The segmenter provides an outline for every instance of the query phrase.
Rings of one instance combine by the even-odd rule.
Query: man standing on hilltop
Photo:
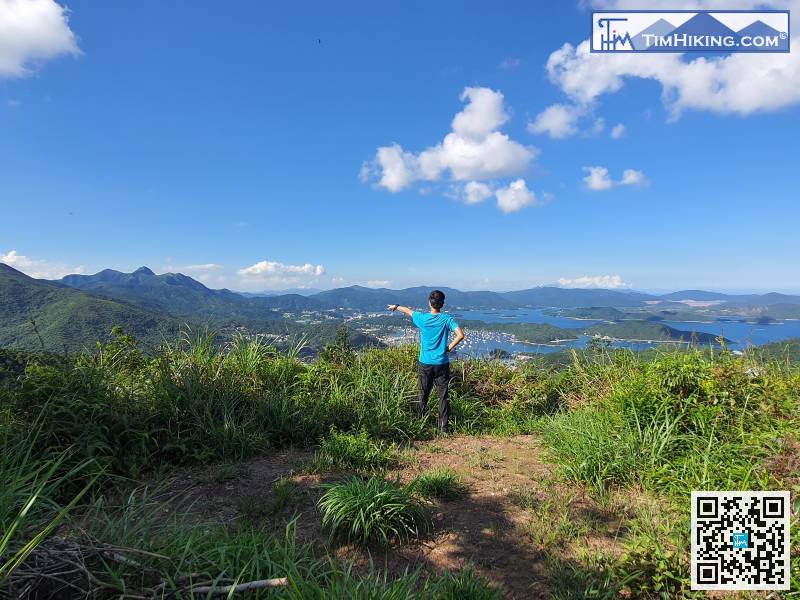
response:
[[[426,413],[428,399],[433,385],[435,384],[440,401],[438,427],[440,433],[446,433],[450,411],[448,389],[450,377],[449,353],[465,338],[464,333],[452,316],[441,312],[445,301],[445,295],[442,291],[436,290],[429,294],[430,313],[418,311],[396,304],[387,306],[388,310],[401,312],[409,316],[420,331],[420,346],[418,370],[419,385],[417,411],[421,419]],[[452,342],[448,344],[449,332],[454,332],[455,336]]]

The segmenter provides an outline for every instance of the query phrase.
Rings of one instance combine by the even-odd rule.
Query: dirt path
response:
[[[302,474],[302,467],[313,456],[307,452],[286,450],[238,464],[195,469],[181,474],[172,483],[172,488],[193,502],[198,515],[230,521],[241,519],[280,529],[297,513],[298,538],[325,546],[327,551],[365,567],[371,562],[395,575],[418,568],[431,572],[461,569],[469,564],[511,598],[548,598],[548,567],[554,560],[566,565],[575,559],[580,548],[615,553],[628,509],[622,501],[599,506],[579,487],[566,485],[554,476],[552,465],[544,460],[541,446],[534,435],[505,438],[479,437],[450,437],[415,443],[404,456],[406,461],[387,475],[408,481],[421,472],[445,466],[459,473],[467,492],[459,499],[438,502],[434,508],[435,533],[427,540],[377,551],[351,546],[328,547],[327,535],[320,528],[321,515],[315,505],[321,494],[320,483],[340,479],[343,474],[316,475]],[[293,479],[298,489],[290,505],[275,508],[272,484],[284,476]]]

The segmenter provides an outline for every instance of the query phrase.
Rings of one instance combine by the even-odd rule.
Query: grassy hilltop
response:
[[[470,360],[453,365],[453,437],[434,438],[434,415],[422,422],[414,416],[415,348],[354,350],[343,337],[310,365],[257,340],[240,338],[220,348],[211,336],[188,333],[147,354],[124,334],[90,352],[73,355],[0,352],[0,532],[0,597],[33,597],[60,589],[100,597],[201,597],[244,582],[260,582],[248,597],[317,598],[681,597],[688,588],[688,496],[693,489],[800,489],[800,412],[800,369],[794,356],[777,348],[739,356],[717,350],[662,350],[643,355],[600,348],[573,354],[568,365],[545,367],[535,361],[514,367],[490,360]],[[793,582],[797,590],[800,524],[795,523]]]

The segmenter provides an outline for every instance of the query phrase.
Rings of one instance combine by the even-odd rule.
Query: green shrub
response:
[[[465,490],[460,477],[453,470],[445,468],[440,468],[423,473],[417,476],[408,486],[417,494],[425,498],[432,499],[454,499],[464,494]]]
[[[385,545],[392,539],[405,540],[422,536],[430,532],[432,528],[431,514],[427,506],[415,498],[410,490],[396,483],[375,477],[364,479],[356,477],[351,477],[342,482],[326,485],[326,490],[319,502],[323,515],[322,525],[328,528],[332,537],[340,536],[352,541],[367,543],[373,542]]]
[[[660,492],[682,494],[691,489],[745,489],[769,487],[770,476],[764,467],[766,459],[777,452],[775,441],[790,433],[793,427],[787,416],[797,409],[798,390],[796,374],[773,363],[761,363],[749,356],[737,356],[725,351],[717,354],[691,349],[686,351],[656,351],[645,358],[614,353],[609,361],[591,363],[581,359],[570,370],[573,384],[569,393],[582,399],[573,409],[541,420],[539,428],[554,457],[569,478],[588,483],[600,489],[636,483]]]
[[[323,438],[320,443],[320,449],[315,461],[315,467],[322,469],[369,471],[383,469],[397,462],[398,454],[394,447],[372,440],[364,430],[358,433],[342,433],[333,428],[327,437]]]

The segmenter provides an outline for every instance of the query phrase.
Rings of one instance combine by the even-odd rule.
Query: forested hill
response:
[[[157,275],[147,267],[142,267],[131,273],[124,273],[108,269],[93,275],[68,275],[55,283],[134,304],[143,308],[161,311],[183,319],[214,321],[221,323],[236,321],[258,326],[265,320],[280,319],[282,311],[316,310],[324,307],[318,300],[294,294],[278,296],[248,298],[226,289],[214,290],[188,276],[178,273],[169,273]]]
[[[188,277],[176,279],[139,271],[124,279],[105,272],[101,277],[113,282],[113,286],[97,285],[90,279],[78,279],[70,275],[70,283],[83,285],[92,291],[70,288],[65,283],[34,279],[0,262],[0,348],[57,352],[79,350],[109,339],[113,328],[119,325],[125,333],[133,335],[143,346],[156,346],[165,341],[175,340],[181,327],[202,328],[210,326],[219,333],[245,323],[249,332],[270,334],[278,345],[289,346],[302,341],[312,349],[318,349],[336,339],[340,320],[331,320],[308,327],[283,318],[268,298],[254,298],[248,301],[231,292],[216,293]],[[381,345],[374,337],[357,331],[350,331],[350,342],[357,347]],[[161,309],[167,302],[169,298],[178,308],[169,313]],[[119,292],[119,299],[98,293],[110,289]],[[290,307],[294,297],[280,299],[280,305]],[[164,286],[165,299],[156,302],[160,286]],[[198,298],[195,312],[191,315],[192,293]],[[234,297],[231,303],[225,301],[228,294]],[[237,312],[240,300],[244,309]]]
[[[179,325],[177,320],[158,312],[145,309],[123,302],[94,296],[88,293],[32,278],[0,262],[0,347],[12,347],[31,350],[45,349],[50,351],[77,350],[109,338],[113,326],[118,325],[146,343],[158,343],[163,335],[174,337]]]

